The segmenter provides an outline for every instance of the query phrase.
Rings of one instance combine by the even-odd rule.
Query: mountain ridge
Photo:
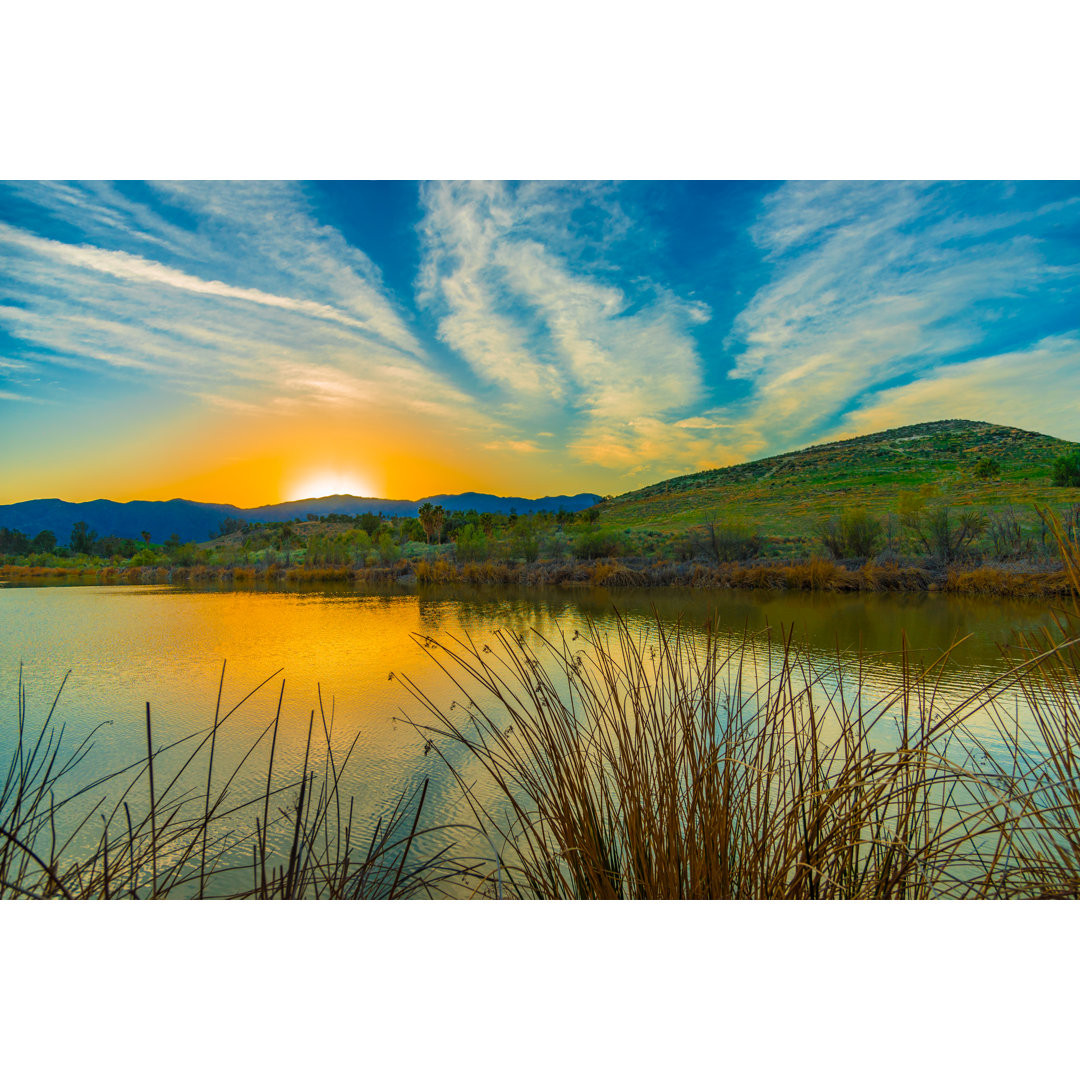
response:
[[[245,508],[231,504],[203,503],[185,499],[116,501],[101,499],[75,503],[57,499],[34,499],[0,506],[0,525],[33,536],[45,529],[52,531],[61,545],[65,543],[75,522],[83,521],[101,536],[110,535],[138,539],[144,530],[158,543],[174,533],[183,541],[203,541],[214,535],[227,516],[246,521],[280,522],[312,513],[323,515],[338,513],[357,515],[365,513],[413,516],[425,502],[437,502],[449,511],[474,509],[480,512],[527,512],[582,509],[600,502],[602,497],[589,493],[541,497],[533,499],[468,492],[457,495],[433,496],[418,500],[397,500],[348,495],[337,495]]]

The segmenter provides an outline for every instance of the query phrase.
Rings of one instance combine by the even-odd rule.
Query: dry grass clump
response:
[[[594,562],[589,568],[588,575],[590,584],[601,587],[641,586],[646,584],[648,579],[644,573],[631,569],[614,560]]]
[[[1028,599],[1068,595],[1071,588],[1068,576],[1064,571],[1056,573],[1027,573],[1004,570],[998,567],[981,567],[968,570],[950,569],[942,590],[961,595],[976,595]]]
[[[98,574],[100,569],[96,566],[75,567],[69,566],[39,566],[5,565],[0,567],[0,577],[13,580],[21,579],[95,578]]]
[[[580,643],[499,632],[494,646],[479,647],[470,639],[420,639],[451,680],[458,698],[444,709],[405,681],[425,710],[424,722],[409,719],[455,772],[478,824],[499,851],[508,894],[536,898],[954,898],[1080,896],[1080,648],[1072,616],[1060,615],[1055,632],[1024,642],[1025,651],[1007,671],[956,705],[945,705],[938,692],[941,664],[920,673],[905,660],[896,692],[869,696],[840,657],[828,671],[799,650],[790,636],[775,643],[746,636],[733,647],[707,627],[701,635],[657,621],[646,634],[635,634],[620,617],[613,641],[600,637],[594,625]],[[461,752],[484,769],[500,795],[497,805],[481,802],[461,772]],[[1024,731],[1000,702],[1018,690],[1035,720],[1035,730]],[[997,739],[978,739],[966,722],[976,717],[996,725]],[[1074,544],[1064,557],[1074,586],[1080,594],[1080,553]]]
[[[471,585],[494,584],[502,583],[505,577],[504,567],[494,563],[490,560],[486,560],[482,564],[474,561],[465,563],[461,571],[463,580]]]
[[[958,712],[933,717],[931,686],[911,677],[895,695],[866,703],[861,692],[845,697],[787,638],[775,669],[760,683],[747,682],[761,644],[748,637],[732,650],[710,632],[703,639],[656,623],[647,638],[635,635],[621,620],[613,643],[591,635],[583,649],[538,638],[536,648],[502,632],[494,649],[460,640],[426,643],[463,697],[452,714],[417,693],[433,722],[416,724],[452,768],[462,747],[484,768],[503,798],[499,808],[487,807],[461,786],[481,827],[501,853],[507,892],[520,897],[620,899],[910,898],[1001,895],[995,869],[1008,845],[1008,834],[992,810],[999,795],[978,774],[944,756],[964,717]],[[896,709],[906,724],[895,750],[872,746],[873,731]]]
[[[353,580],[354,576],[353,568],[349,566],[324,565],[308,567],[290,567],[285,571],[284,580],[290,584],[310,582],[345,582]]]
[[[899,592],[916,592],[925,591],[930,583],[930,577],[925,569],[917,567],[901,567],[895,560],[881,565],[866,562],[860,572],[863,582],[862,588],[872,591]]]
[[[413,564],[413,571],[419,584],[443,584],[456,582],[460,579],[456,566],[445,559],[438,559],[430,562],[419,560]]]
[[[55,728],[54,716],[60,692],[37,732],[30,731],[21,670],[15,746],[0,788],[0,898],[135,899],[187,898],[328,899],[398,898],[445,895],[449,883],[483,879],[470,861],[453,858],[450,842],[425,857],[410,856],[418,837],[450,831],[450,826],[420,827],[428,781],[402,793],[390,810],[362,832],[354,818],[354,800],[342,788],[356,739],[340,747],[321,704],[311,713],[302,770],[298,776],[280,777],[274,769],[284,683],[271,721],[229,774],[219,777],[214,769],[227,719],[270,679],[222,714],[220,693],[212,727],[165,746],[155,746],[149,702],[145,714],[147,753],[140,763],[75,787],[71,781],[92,751],[97,728],[71,750],[64,745],[64,730]],[[261,749],[265,776],[260,797],[239,800],[232,794],[237,779]],[[97,793],[120,785],[120,795],[111,799]],[[321,734],[322,762],[315,759]]]

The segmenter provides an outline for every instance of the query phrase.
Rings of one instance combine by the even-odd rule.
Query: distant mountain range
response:
[[[531,499],[468,492],[455,495],[438,495],[414,501],[339,495],[267,505],[246,509],[227,504],[202,503],[185,500],[116,502],[105,499],[73,504],[59,499],[38,499],[0,506],[0,527],[16,529],[31,537],[48,528],[62,545],[66,543],[75,522],[83,521],[101,536],[111,535],[138,539],[143,531],[149,532],[153,541],[159,543],[175,533],[184,541],[203,541],[216,534],[223,521],[229,517],[254,522],[280,522],[309,515],[381,513],[388,516],[415,516],[420,506],[427,501],[449,510],[527,514],[532,512],[577,511],[601,502],[601,496],[585,493],[569,496],[553,496]]]

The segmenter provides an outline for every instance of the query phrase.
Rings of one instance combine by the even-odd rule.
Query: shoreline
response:
[[[743,589],[771,591],[941,593],[948,595],[1003,597],[1025,599],[1068,596],[1072,588],[1064,569],[1028,570],[998,564],[943,567],[866,563],[856,567],[818,557],[797,561],[706,564],[626,559],[542,561],[531,563],[474,562],[458,563],[447,560],[402,559],[390,566],[284,566],[279,564],[239,567],[206,565],[141,567],[107,566],[60,567],[0,565],[0,585],[70,583],[117,585],[219,584],[224,585],[350,583],[356,585],[500,585],[529,587]]]

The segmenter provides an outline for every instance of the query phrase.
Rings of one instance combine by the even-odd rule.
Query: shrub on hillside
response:
[[[916,543],[931,559],[943,564],[950,564],[973,549],[975,543],[988,529],[988,520],[985,513],[973,508],[958,509],[943,505],[929,508],[909,508],[902,519]]]
[[[623,538],[619,533],[612,530],[600,529],[588,529],[577,534],[572,543],[572,553],[577,558],[590,559],[611,557],[621,554],[623,549]]]
[[[756,557],[760,553],[762,545],[762,537],[744,523],[736,521],[722,521],[707,515],[703,525],[691,530],[691,535],[695,540],[697,547],[718,563],[744,560]]]
[[[1053,464],[1052,477],[1052,486],[1061,487],[1080,487],[1080,449],[1056,459]]]
[[[826,520],[819,525],[819,538],[829,553],[836,559],[857,558],[872,558],[879,554],[883,545],[883,528],[880,520],[860,508]]]

